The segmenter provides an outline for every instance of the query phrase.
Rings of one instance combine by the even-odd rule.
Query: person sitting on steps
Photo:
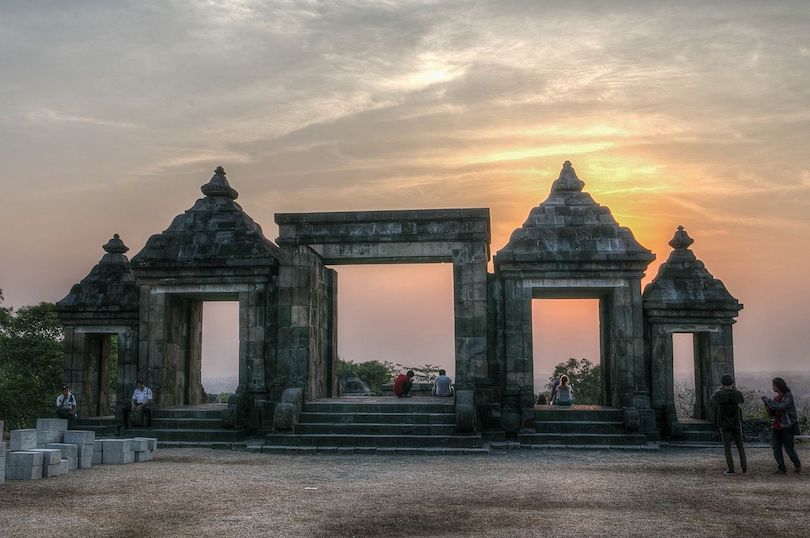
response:
[[[152,390],[146,386],[142,378],[137,380],[137,387],[133,392],[130,404],[124,408],[124,427],[130,429],[129,419],[130,413],[136,410],[141,410],[143,417],[144,427],[149,427],[151,424],[151,405],[153,397]]]
[[[434,379],[432,391],[434,397],[451,397],[453,394],[453,390],[452,381],[450,377],[446,375],[446,370],[440,368],[439,375]]]
[[[77,403],[74,395],[70,390],[69,385],[62,385],[62,394],[59,395],[56,400],[56,413],[59,418],[66,419],[71,423],[77,414],[76,407],[77,409]]]
[[[552,403],[559,406],[571,406],[574,400],[574,396],[572,387],[569,383],[569,378],[565,375],[560,375],[560,382],[554,399]]]
[[[398,397],[411,397],[410,392],[413,385],[413,379],[415,375],[413,371],[408,371],[407,374],[400,373],[395,380],[394,385],[394,394]]]

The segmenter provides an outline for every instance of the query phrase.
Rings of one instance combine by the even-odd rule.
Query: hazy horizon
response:
[[[745,306],[734,328],[736,369],[806,369],[810,344],[810,291],[803,272],[810,260],[810,9],[799,1],[673,4],[624,0],[618,2],[444,1],[384,2],[136,1],[101,3],[82,0],[68,3],[5,2],[0,9],[0,62],[4,75],[0,104],[0,182],[6,203],[0,216],[0,284],[8,307],[61,299],[102,257],[101,245],[117,232],[135,254],[178,215],[192,206],[217,165],[223,165],[243,207],[273,241],[276,237],[275,212],[468,207],[491,208],[493,255],[547,194],[564,160],[570,159],[589,193],[657,255],[642,284],[649,282],[670,253],[668,242],[679,224],[696,240],[692,250]],[[452,284],[449,265],[340,267],[339,353],[350,360],[388,357],[453,366]],[[592,308],[566,303],[534,325],[541,368],[593,339]],[[228,370],[236,334],[227,308],[208,316],[206,370]]]

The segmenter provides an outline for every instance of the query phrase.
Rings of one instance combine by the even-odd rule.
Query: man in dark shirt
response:
[[[743,473],[747,473],[747,462],[743,444],[740,413],[739,405],[743,403],[744,399],[741,392],[735,389],[732,375],[725,374],[721,379],[722,386],[712,397],[712,404],[717,407],[717,416],[718,426],[722,437],[727,465],[726,475],[735,473],[731,449],[731,443],[733,439],[738,451],[740,460],[740,466]]]

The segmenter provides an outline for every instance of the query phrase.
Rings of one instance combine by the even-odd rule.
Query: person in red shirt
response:
[[[398,397],[410,397],[410,391],[413,385],[414,371],[408,371],[407,374],[400,373],[396,378],[394,382],[394,394]]]

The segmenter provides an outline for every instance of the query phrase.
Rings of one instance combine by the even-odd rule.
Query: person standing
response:
[[[124,414],[123,419],[125,428],[129,428],[129,416],[131,412],[137,409],[141,409],[144,419],[144,426],[148,428],[151,423],[151,405],[153,397],[152,390],[145,386],[144,380],[141,378],[137,380],[137,386],[133,392],[130,404],[124,408]]]
[[[783,453],[783,449],[793,464],[795,473],[801,473],[801,463],[794,447],[794,436],[798,422],[794,399],[790,390],[783,378],[777,377],[772,380],[772,388],[776,395],[773,399],[763,396],[762,400],[773,418],[772,433],[772,444],[773,452],[778,468],[776,473],[783,474],[787,472]]]
[[[59,395],[56,400],[56,413],[59,418],[66,419],[70,422],[73,420],[76,415],[77,402],[74,395],[70,390],[69,385],[62,385],[62,394]]]
[[[735,474],[734,462],[732,456],[731,446],[732,440],[737,447],[742,474],[747,472],[747,461],[743,443],[741,415],[740,406],[744,401],[742,393],[734,387],[734,382],[731,375],[726,374],[721,377],[721,387],[711,398],[712,404],[717,407],[717,423],[723,442],[727,468],[725,474]]]

